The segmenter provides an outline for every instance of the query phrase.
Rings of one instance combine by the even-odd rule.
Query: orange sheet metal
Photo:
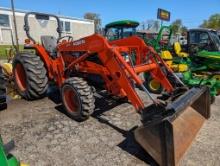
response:
[[[147,72],[156,68],[157,68],[157,65],[154,63],[150,63],[152,64],[148,64],[136,66],[135,65],[134,69],[136,73]]]

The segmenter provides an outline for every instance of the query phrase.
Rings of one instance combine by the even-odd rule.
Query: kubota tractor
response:
[[[21,53],[15,56],[13,63],[13,71],[17,87],[21,95],[28,100],[38,99],[46,95],[49,81],[54,81],[60,89],[62,99],[65,109],[69,116],[78,121],[86,120],[93,112],[95,107],[94,89],[99,89],[106,90],[109,94],[123,98],[127,97],[130,102],[141,116],[142,126],[135,130],[135,137],[138,143],[161,165],[176,165],[179,161],[187,149],[201,127],[204,121],[210,117],[210,110],[209,89],[206,87],[197,87],[190,89],[183,86],[179,80],[167,66],[153,48],[146,45],[142,39],[135,36],[109,42],[105,37],[96,34],[74,41],[71,36],[67,36],[61,37],[61,26],[58,16],[32,12],[25,15],[25,23],[24,28],[29,39],[26,42],[26,48],[35,49],[36,54],[25,53]],[[58,39],[52,36],[41,36],[41,45],[30,35],[30,30],[28,18],[31,14],[39,18],[50,19],[51,16],[57,20],[57,25]],[[160,82],[166,90],[167,93],[155,100],[148,92],[138,74],[143,72],[150,72],[154,78]],[[141,88],[149,97],[153,101],[146,106],[136,91],[135,86]],[[135,54],[135,62],[130,58]],[[165,77],[168,73],[170,77]]]

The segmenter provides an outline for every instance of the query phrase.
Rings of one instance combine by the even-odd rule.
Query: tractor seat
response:
[[[51,57],[56,58],[57,56],[57,41],[56,37],[52,36],[41,36],[41,40],[42,44],[45,49],[49,54]]]
[[[171,67],[173,63],[173,57],[170,52],[171,51],[165,50],[167,51],[162,51],[161,56],[161,57],[166,63],[169,67]]]
[[[176,54],[180,57],[185,58],[183,57],[188,57],[188,53],[184,52],[182,52],[182,50],[181,46],[179,42],[175,42],[174,45],[174,49]]]
[[[184,72],[188,71],[188,65],[186,64],[174,64],[173,61],[173,57],[171,53],[169,52],[171,51],[165,50],[167,51],[162,51],[161,56],[161,57],[171,69],[175,72]]]

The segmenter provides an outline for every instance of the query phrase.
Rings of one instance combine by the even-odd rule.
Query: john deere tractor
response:
[[[117,21],[110,23],[105,26],[105,35],[109,41],[111,41],[125,38],[131,36],[135,35],[136,33],[136,29],[139,25],[139,23],[135,21],[129,20],[120,20],[122,21]]]
[[[204,29],[198,28],[200,29],[191,29],[188,31],[187,40],[187,45],[185,46],[185,50],[189,53],[191,62],[190,70],[187,72],[185,72],[183,76],[183,80],[187,85],[192,86],[200,84],[205,84],[210,86],[211,90],[212,99],[214,100],[214,96],[220,95],[220,40],[218,36],[216,31],[211,29]]]
[[[170,27],[162,26],[160,30],[156,39],[150,40],[147,42],[150,44],[159,52],[161,52],[162,57],[172,69],[176,72],[182,72],[179,75],[183,82],[190,87],[200,85],[208,85],[211,90],[212,102],[214,102],[214,97],[220,94],[220,40],[217,35],[216,31],[209,29],[190,29],[187,34],[187,45],[183,46],[183,50],[181,45],[177,42],[174,43],[173,47],[171,46],[170,41],[172,34],[172,28]],[[146,85],[151,92],[154,92],[153,86],[151,87],[147,86],[152,82],[153,82],[156,88],[158,87],[159,92],[162,91],[161,86],[157,85],[154,80],[151,80],[151,76],[145,75],[145,78],[147,83]],[[163,30],[168,30],[168,36],[164,42],[163,38]],[[172,59],[172,55],[173,55],[177,55],[173,58]],[[170,52],[173,52],[171,56]],[[178,65],[178,68],[174,67]]]
[[[8,144],[3,144],[2,138],[0,134],[0,166],[29,166],[25,164],[20,162],[21,161],[17,160],[17,158],[11,154],[10,155],[10,151],[15,147],[14,141],[13,140],[7,143]]]
[[[166,28],[162,26],[157,38],[152,42],[151,40],[147,42],[152,45],[157,51],[161,52],[162,57],[175,72],[182,72],[179,75],[185,84],[191,87],[199,85],[208,85],[211,90],[212,102],[214,102],[214,96],[220,95],[220,40],[217,35],[216,31],[209,29],[190,29],[187,34],[187,45],[183,46],[183,50],[181,46],[177,41],[174,44],[172,48],[170,44],[169,45],[172,33],[171,27],[167,28],[170,32],[166,42],[163,41],[162,38],[163,33],[161,32]],[[171,52],[176,55],[177,58],[173,58],[172,61],[168,59],[172,55],[163,50]],[[175,65],[171,66],[172,65],[168,63],[173,63],[179,66],[179,70],[175,70]],[[149,82],[150,77],[145,75],[147,82]],[[183,65],[185,63],[187,67]],[[166,54],[169,56],[164,56]],[[158,85],[155,87],[159,87]],[[161,88],[158,90],[162,90]]]

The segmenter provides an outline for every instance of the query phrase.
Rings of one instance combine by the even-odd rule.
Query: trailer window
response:
[[[70,32],[71,31],[71,27],[70,22],[65,21],[61,21],[61,27],[63,32]]]
[[[66,32],[70,32],[70,22],[65,22],[65,30]]]
[[[0,26],[6,27],[10,27],[9,16],[9,15],[4,14],[0,14]]]

